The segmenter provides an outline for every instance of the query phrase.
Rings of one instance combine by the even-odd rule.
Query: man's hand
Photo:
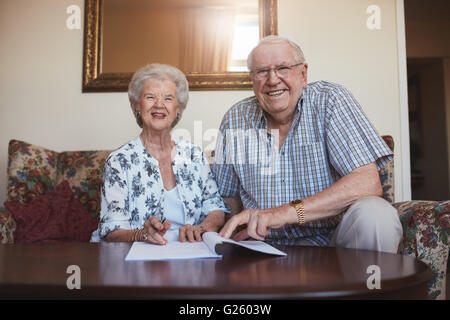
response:
[[[265,237],[270,234],[270,228],[279,228],[287,224],[296,223],[296,210],[287,204],[279,207],[264,210],[260,209],[251,209],[242,211],[242,212],[231,217],[219,233],[222,237],[229,238],[233,233],[237,227],[242,225],[247,224],[247,228],[237,233],[233,238],[236,241],[240,241],[250,237],[259,240],[264,240]]]

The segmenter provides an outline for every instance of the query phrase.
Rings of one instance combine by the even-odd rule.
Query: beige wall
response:
[[[67,30],[66,25],[66,8],[73,4],[79,5],[83,11],[84,0],[1,0],[0,5],[0,167],[0,205],[6,198],[7,143],[11,138],[20,139],[58,151],[85,149],[114,149],[139,133],[129,107],[126,93],[81,93],[81,79],[83,30]],[[396,13],[395,0],[279,0],[279,34],[290,36],[302,45],[309,65],[309,81],[322,79],[341,83],[352,91],[380,133],[393,135],[396,145],[396,198],[400,201],[402,192],[399,94]],[[202,133],[206,134],[208,129],[218,128],[222,116],[233,103],[252,94],[248,91],[191,92],[188,108],[178,128],[184,128],[193,135],[195,121],[202,121]],[[381,30],[367,30],[366,25],[366,8],[373,4],[380,5],[382,26]],[[211,143],[205,139],[203,146]],[[198,135],[194,139],[200,141]]]

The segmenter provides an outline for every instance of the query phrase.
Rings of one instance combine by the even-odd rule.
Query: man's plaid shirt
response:
[[[302,199],[313,195],[327,188],[341,178],[361,166],[375,162],[380,170],[392,157],[392,153],[369,121],[356,100],[348,90],[339,85],[323,81],[307,84],[296,107],[295,116],[287,137],[281,148],[276,145],[277,133],[268,131],[266,118],[255,96],[248,98],[234,105],[224,116],[221,125],[212,168],[222,197],[241,198],[245,209],[267,209],[285,204],[294,199]],[[267,242],[277,244],[296,244],[299,239],[307,240],[316,245],[327,246],[340,219],[339,216],[308,223],[301,227],[295,224],[272,230],[270,235],[265,238]]]

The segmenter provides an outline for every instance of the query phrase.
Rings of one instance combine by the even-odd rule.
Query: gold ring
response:
[[[145,242],[148,238],[148,237],[147,233],[143,233],[142,236],[142,237]]]

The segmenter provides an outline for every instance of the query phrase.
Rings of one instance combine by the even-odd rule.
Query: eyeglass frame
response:
[[[278,72],[281,68],[287,68],[289,73],[294,67],[299,66],[304,64],[304,62],[301,62],[299,63],[288,66],[281,65],[273,68],[262,68],[251,70],[251,72],[250,72],[253,76],[253,77],[261,79],[267,79],[271,72],[272,70],[278,78],[282,78],[285,76],[280,76]],[[260,72],[262,71],[267,72],[267,75],[265,76],[261,76],[261,74],[258,78],[258,73],[256,72]]]

